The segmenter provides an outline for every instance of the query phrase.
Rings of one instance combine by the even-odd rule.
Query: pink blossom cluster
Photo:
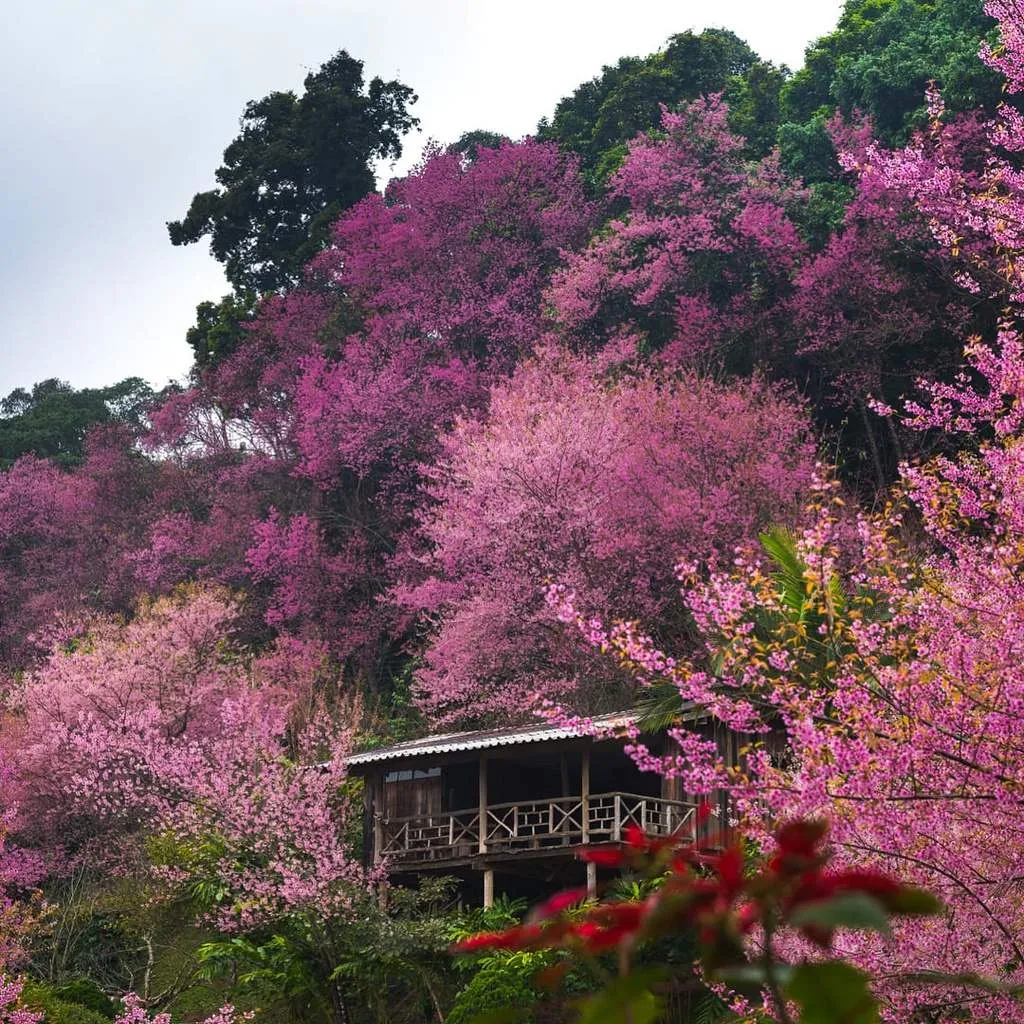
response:
[[[18,782],[24,795],[25,833],[48,845],[67,844],[70,855],[96,858],[100,851],[121,871],[138,863],[139,843],[159,836],[156,874],[174,890],[179,883],[217,882],[207,915],[223,930],[247,929],[297,912],[342,917],[371,880],[351,855],[343,837],[348,805],[343,794],[344,765],[352,724],[327,717],[322,705],[324,650],[293,638],[258,658],[248,657],[229,640],[238,607],[221,592],[197,588],[142,608],[130,623],[99,618],[27,678],[18,697],[25,726],[18,743]]]
[[[18,979],[0,973],[0,1024],[39,1024],[43,1019],[43,1014],[27,1009],[21,1004],[20,999],[23,988],[23,982]]]
[[[1021,211],[1024,206],[1024,177],[1016,160],[1000,155],[1000,148],[1014,154],[1024,149],[1024,119],[1014,107],[1004,103],[994,122],[987,126],[988,145],[981,161],[966,161],[958,123],[947,123],[941,96],[934,92],[929,96],[933,121],[930,135],[919,139],[903,151],[891,153],[871,145],[861,160],[848,156],[847,165],[883,179],[888,186],[911,198],[926,218],[937,241],[961,261],[960,280],[969,291],[1006,296],[1018,304],[1024,297],[1024,271],[1019,257],[1024,247]],[[982,57],[993,67],[1006,75],[1006,87],[1009,93],[1024,92],[1024,77],[1021,73],[1021,40],[1024,15],[1015,0],[989,0],[985,10],[1000,21],[1001,44],[997,49],[983,48]]]
[[[941,896],[945,916],[897,928],[891,938],[845,937],[837,949],[868,967],[878,980],[887,1019],[899,1021],[929,1012],[976,1020],[1024,1021],[1022,1003],[1006,989],[1024,983],[1023,847],[1018,841],[1024,773],[1020,739],[1024,732],[1024,473],[1021,416],[1024,382],[1019,306],[1014,306],[991,344],[975,338],[966,349],[969,371],[950,384],[924,383],[924,397],[906,410],[908,427],[941,431],[963,449],[902,470],[904,489],[912,505],[904,516],[895,505],[882,516],[849,516],[837,487],[823,476],[816,486],[811,516],[792,542],[792,557],[784,563],[746,552],[729,569],[680,566],[685,599],[705,642],[700,656],[671,658],[634,626],[604,627],[569,589],[553,589],[548,600],[592,644],[614,656],[643,683],[665,681],[746,742],[740,765],[728,761],[718,743],[677,729],[678,752],[662,759],[637,740],[632,749],[643,767],[680,777],[691,793],[729,792],[738,824],[762,838],[779,817],[827,816],[838,857],[899,871]],[[964,189],[944,197],[994,254],[1024,226],[1023,206],[1003,201],[999,226],[988,224],[991,194]],[[1004,20],[1002,63],[1020,66],[1021,14],[1015,5],[990,5]],[[998,988],[983,992],[948,982],[940,991],[919,981],[927,973],[987,976]],[[891,157],[891,168],[918,173],[917,153]],[[1015,294],[1013,261],[1002,266],[1008,294]],[[931,193],[917,192],[922,209],[936,215]],[[923,525],[926,537],[913,543],[915,522]]]
[[[150,1016],[139,996],[134,993],[128,993],[122,999],[122,1010],[115,1020],[114,1024],[171,1024],[171,1014],[164,1012]],[[252,1012],[240,1013],[230,1004],[225,1004],[214,1014],[204,1019],[203,1024],[238,1024],[243,1021],[249,1021],[256,1015]]]
[[[800,197],[800,190],[784,180],[772,158],[751,171],[742,159],[743,140],[730,132],[726,119],[728,110],[720,96],[690,103],[677,113],[663,110],[661,136],[639,135],[629,146],[629,155],[611,180],[610,197],[627,205],[627,214],[610,222],[585,250],[571,257],[566,268],[553,276],[549,297],[559,324],[589,346],[599,342],[609,327],[637,326],[664,350],[664,359],[700,364],[721,359],[723,345],[757,345],[757,337],[776,333],[767,326],[780,296],[787,292],[789,275],[805,247],[786,209]],[[610,308],[626,303],[629,313],[609,317]]]

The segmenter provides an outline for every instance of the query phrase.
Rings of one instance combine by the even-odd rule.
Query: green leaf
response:
[[[756,963],[740,964],[720,969],[714,972],[714,980],[724,982],[732,989],[761,989],[767,984],[767,975],[763,964]],[[787,984],[792,975],[794,968],[787,964],[776,964],[773,968],[773,975],[776,981],[783,986]]]
[[[680,715],[685,707],[678,687],[672,683],[658,683],[645,688],[634,709],[638,717],[638,724],[642,731],[656,731],[669,728],[677,724]]]
[[[901,981],[920,984],[975,988],[993,993],[1008,994],[1018,997],[1024,997],[1024,985],[1002,982],[997,979],[985,977],[974,973],[950,973],[934,971],[919,971],[901,975]]]
[[[942,909],[942,904],[933,894],[913,886],[901,886],[898,890],[886,896],[886,905],[891,914],[916,915],[932,915],[940,913]]]
[[[713,981],[725,983],[730,990],[758,1003],[761,999],[764,991],[768,986],[768,977],[764,966],[758,962],[747,964],[738,964],[716,970],[711,977]],[[794,968],[787,964],[773,964],[773,977],[777,986],[785,987],[792,975]]]
[[[758,539],[776,567],[773,575],[780,588],[780,596],[784,604],[797,614],[802,613],[806,603],[805,590],[806,568],[797,551],[795,539],[784,527],[774,527],[760,535]]]
[[[802,964],[796,968],[783,992],[801,1007],[800,1024],[878,1024],[880,1019],[877,1004],[870,990],[867,975],[841,960]]]
[[[628,1020],[633,1024],[651,1024],[661,1018],[664,1009],[662,1001],[651,991],[651,987],[663,974],[659,971],[641,971],[616,978],[600,992],[577,1003],[580,1012],[576,1024],[607,1024],[612,1021]]]
[[[487,1011],[473,1017],[470,1024],[514,1024],[523,1020],[526,1016],[527,1008],[505,1007],[499,1009]]]
[[[796,927],[812,926],[828,930],[842,927],[861,930],[872,930],[888,935],[890,931],[887,909],[876,899],[866,893],[850,891],[841,893],[829,899],[802,904],[791,914],[790,921]]]

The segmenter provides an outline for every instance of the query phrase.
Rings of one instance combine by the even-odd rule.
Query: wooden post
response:
[[[586,885],[588,897],[595,897],[597,894],[597,864],[591,861],[587,863],[587,878]]]
[[[479,763],[478,805],[479,817],[479,827],[478,850],[479,854],[485,854],[487,850],[487,759],[485,755],[481,755]],[[486,873],[485,875],[485,890],[486,888]],[[492,889],[493,887],[493,875],[492,877]]]
[[[582,753],[581,762],[581,840],[583,844],[589,844],[589,832],[590,824],[589,820],[590,800],[590,748],[585,748]],[[588,880],[589,878],[589,866],[588,868]]]
[[[478,805],[479,821],[479,835],[478,852],[484,855],[487,851],[487,806],[488,800],[487,787],[487,759],[485,755],[481,755],[479,763]],[[494,870],[488,867],[483,873],[483,905],[485,909],[493,907],[494,897]]]
[[[373,860],[376,865],[382,860],[382,850],[384,843],[384,794],[385,788],[384,777],[382,773],[378,773],[374,778],[371,793],[373,832]]]

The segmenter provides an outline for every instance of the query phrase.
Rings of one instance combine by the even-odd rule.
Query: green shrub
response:
[[[81,1005],[112,1020],[117,1016],[118,1007],[112,999],[91,979],[79,978],[63,983],[53,989],[54,994],[61,1002]]]
[[[44,1014],[43,1024],[110,1024],[111,1016],[78,1002],[68,1001],[61,997],[57,988],[37,983],[30,982],[25,986],[21,999],[27,1007]],[[88,997],[95,1003],[95,993]]]
[[[457,995],[453,1007],[446,1019],[446,1024],[471,1024],[480,1014],[512,1008],[521,1011],[538,1003],[543,996],[533,981],[536,973],[553,962],[553,954],[543,951],[505,953],[485,956],[477,963],[478,970]],[[528,1024],[530,1017],[525,1015],[518,1019]]]

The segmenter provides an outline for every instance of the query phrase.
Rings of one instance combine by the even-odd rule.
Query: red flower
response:
[[[625,840],[627,845],[635,849],[646,851],[650,848],[651,842],[649,838],[641,828],[635,824],[631,824],[626,827],[625,834]]]
[[[581,902],[587,898],[588,891],[585,887],[566,890],[558,893],[549,898],[546,902],[534,910],[532,915],[535,920],[542,920],[556,915]]]
[[[592,862],[598,865],[608,867],[621,867],[627,862],[627,855],[624,849],[617,847],[600,847],[600,848],[581,850],[578,855],[581,860]]]
[[[788,901],[789,908],[805,903],[828,899],[840,892],[861,892],[872,896],[888,909],[899,910],[899,898],[906,890],[903,885],[891,877],[880,872],[866,869],[851,869],[827,874],[809,870],[801,879],[798,886]]]
[[[507,940],[507,933],[501,932],[486,932],[470,936],[453,944],[452,948],[453,952],[468,953],[486,949],[508,948],[504,945]]]
[[[887,897],[896,896],[904,890],[904,885],[884,873],[865,869],[852,869],[825,876],[824,881],[834,891],[860,891],[876,897],[884,906]]]
[[[737,847],[732,847],[721,854],[713,865],[719,877],[724,895],[727,895],[730,899],[742,889],[744,880],[743,872],[744,864],[743,852]]]
[[[511,928],[503,932],[482,933],[459,941],[452,948],[457,952],[471,952],[483,949],[495,949],[518,950],[534,948],[542,948],[553,944],[552,940],[561,937],[562,932],[547,930],[537,925],[529,924]]]
[[[743,935],[749,933],[760,920],[761,916],[761,908],[756,902],[748,902],[739,907],[737,914],[737,923],[740,931]]]
[[[695,819],[698,826],[703,825],[710,817],[712,813],[712,806],[711,802],[705,799],[700,802],[696,812]]]
[[[596,921],[605,926],[614,927],[623,927],[634,930],[639,928],[650,909],[650,904],[646,902],[619,902],[599,905],[588,915],[588,919]]]
[[[585,921],[576,926],[574,933],[588,951],[597,952],[613,948],[633,936],[634,930],[624,925],[608,927],[603,927],[594,921]]]
[[[796,820],[783,825],[776,834],[776,841],[780,854],[792,854],[812,858],[818,855],[818,845],[826,833],[827,825],[821,821]]]
[[[770,862],[769,868],[778,875],[791,876],[806,872],[809,868],[818,866],[823,860],[819,846],[827,830],[827,824],[821,821],[797,820],[782,826],[776,834],[777,852]]]

